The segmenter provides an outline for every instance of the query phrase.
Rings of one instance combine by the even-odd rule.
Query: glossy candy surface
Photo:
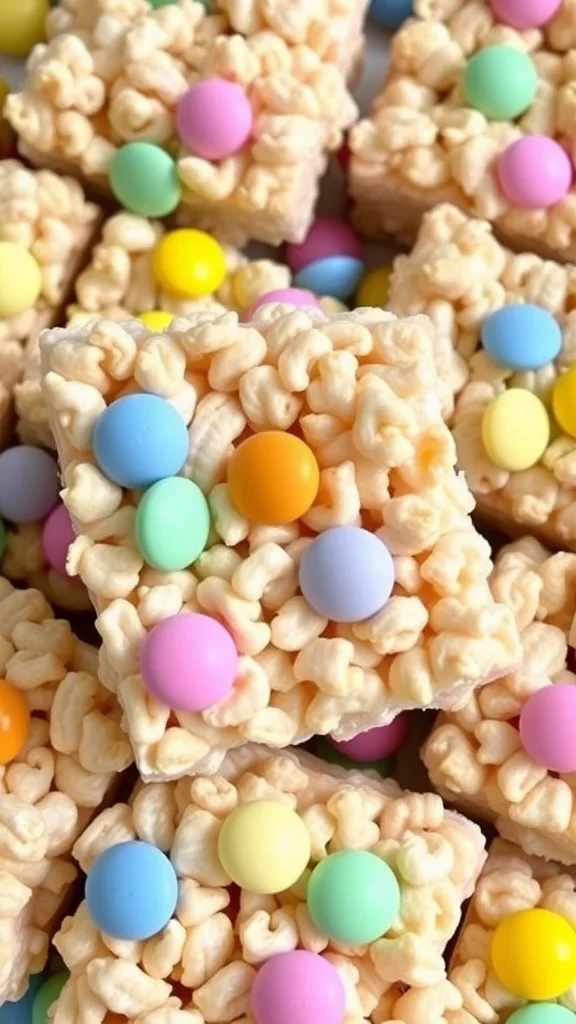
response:
[[[176,475],[182,468],[188,455],[188,432],[183,419],[173,405],[161,396],[145,393],[137,393],[121,397],[111,403],[96,421],[93,434],[93,451],[98,465],[107,478],[123,487],[131,489],[145,489],[163,478]]]
[[[238,670],[238,654],[232,636],[218,620],[204,614],[193,612],[183,612],[158,621],[148,633],[141,648],[140,667],[145,686],[155,698],[174,710],[199,712],[215,705],[231,692]]]
[[[137,507],[135,525],[135,535],[138,548],[148,565],[162,572],[172,572],[188,568],[205,549],[210,529],[210,509],[204,494],[193,481],[180,477],[169,477],[154,484],[144,493]]]
[[[534,100],[538,82],[537,72],[530,56],[521,50],[505,44],[494,44],[478,50],[468,61],[462,76],[462,89],[467,103],[472,107],[482,112],[488,119],[502,121],[514,120],[527,110]]]
[[[15,523],[28,523],[43,520],[58,504],[60,484],[57,464],[54,458],[43,449],[30,445],[18,445],[7,449],[0,454],[0,516]]]
[[[183,192],[176,164],[172,156],[159,146],[147,141],[127,142],[117,150],[112,159],[108,170],[110,187],[116,199],[129,211],[145,217],[163,217],[173,212],[179,204]]]
[[[318,954],[307,950],[294,950],[276,954],[259,967],[250,993],[251,1011],[256,1024],[343,1024],[346,1000],[344,987],[339,974],[331,962]]]
[[[409,715],[401,712],[390,724],[376,727],[365,731],[348,740],[337,740],[330,736],[328,738],[330,743],[335,749],[354,761],[359,762],[374,762],[392,755],[399,749],[407,735],[409,726]]]
[[[527,469],[536,464],[545,452],[550,438],[550,423],[547,410],[539,397],[524,388],[509,388],[492,399],[484,410],[481,428],[482,441],[486,454],[495,465],[510,472]]]
[[[86,880],[85,895],[87,908],[91,918],[101,931],[115,938],[137,941],[147,939],[163,930],[174,914],[178,898],[178,881],[175,870],[167,856],[161,850],[149,843],[136,840],[130,840],[110,847],[96,858],[89,869]]]
[[[158,285],[165,291],[181,299],[197,299],[213,293],[220,287],[226,275],[226,261],[223,248],[218,241],[205,232],[190,228],[183,228],[168,232],[157,244],[152,255],[152,271]]]
[[[22,750],[28,741],[30,730],[30,724],[31,714],[29,705],[23,692],[5,680],[0,680],[0,765],[8,765]]]
[[[519,725],[519,731],[524,749],[536,764],[541,765],[549,771],[565,774],[576,771],[576,685],[568,682],[564,683],[558,682],[537,690],[529,696],[521,711]]]
[[[190,151],[208,161],[219,161],[233,155],[243,148],[250,138],[253,124],[252,108],[245,89],[237,83],[221,78],[210,78],[192,85],[180,99],[176,113],[176,126],[181,139]]]
[[[309,833],[302,819],[295,810],[280,802],[271,800],[256,800],[237,806],[226,818],[220,831],[218,842],[218,851],[220,862],[232,880],[243,889],[253,893],[270,894],[282,892],[297,882],[308,864],[311,849]]]
[[[373,942],[387,932],[399,913],[401,900],[400,888],[394,872],[382,858],[367,850],[341,850],[325,857],[313,869],[307,886],[307,906],[311,919],[318,930],[336,942],[353,945],[361,945]]]
[[[566,992],[576,980],[576,932],[570,923],[558,913],[542,908],[534,908],[515,912],[503,918],[497,926],[492,937],[490,951],[492,966],[500,983],[511,993],[521,999],[530,1000],[549,1000],[554,999]]]
[[[539,369],[554,360],[559,355],[562,345],[562,332],[556,319],[543,307],[529,303],[518,303],[502,307],[491,314],[483,322],[481,332],[482,345],[489,356],[498,365],[517,372]]]
[[[275,430],[260,431],[246,439],[235,449],[228,463],[228,490],[230,499],[235,508],[252,523],[272,525],[283,525],[293,522],[307,512],[315,500],[319,485],[319,467],[313,452],[303,440],[287,432]]]
[[[346,525],[329,528],[318,535],[304,551],[300,560],[299,571],[299,582],[302,593],[315,611],[329,620],[339,622],[358,622],[371,617],[381,610],[390,597],[394,583],[394,565],[389,551],[377,535],[359,527]]]
[[[42,287],[42,279],[39,264],[32,254],[22,245],[9,241],[0,241],[0,320],[7,320],[20,315],[33,307],[40,295]]]
[[[565,197],[570,190],[573,174],[572,163],[565,149],[553,139],[542,135],[534,135],[520,138],[509,145],[501,154],[498,161],[497,173],[500,184],[505,194],[513,204],[524,209],[545,209],[557,203]]]

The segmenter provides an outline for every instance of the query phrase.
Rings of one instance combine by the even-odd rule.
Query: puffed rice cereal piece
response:
[[[437,359],[447,381],[445,415],[449,418],[457,448],[458,462],[476,499],[478,514],[495,526],[511,534],[532,533],[554,547],[576,548],[576,440],[564,433],[552,414],[550,398],[557,382],[576,361],[576,267],[543,260],[532,253],[513,253],[499,244],[487,222],[468,218],[453,206],[443,205],[425,215],[412,253],[397,259],[391,285],[390,308],[399,315],[428,314],[437,327]],[[549,438],[533,465],[521,470],[507,469],[493,462],[483,443],[482,423],[488,406],[510,388],[527,390],[543,401],[551,424]],[[501,308],[521,303],[536,305],[554,318],[563,333],[557,358],[533,371],[514,371],[496,363],[480,344],[484,321]]]
[[[330,152],[336,150],[357,112],[342,71],[349,71],[360,50],[360,24],[366,0],[229,0],[218,5],[218,13],[208,13],[204,4],[185,0],[155,9],[142,0],[91,0],[87,5],[71,0],[50,15],[50,40],[33,51],[23,92],[9,96],[5,114],[19,136],[20,151],[34,162],[48,164],[79,177],[101,192],[109,195],[108,168],[118,149],[128,143],[144,142],[162,146],[173,156],[181,190],[161,214],[172,212],[178,203],[179,222],[213,230],[235,245],[252,238],[273,244],[303,239],[311,223],[320,180]],[[190,152],[179,135],[175,118],[178,101],[196,82],[213,78],[231,80],[244,90],[251,108],[252,127],[248,140],[216,161],[210,159],[212,149]]]
[[[447,1024],[499,1024],[522,1006],[540,1004],[544,1021],[548,1002],[558,1003],[572,1012],[576,1011],[576,983],[572,984],[556,998],[547,999],[543,1008],[536,990],[542,983],[544,972],[548,983],[565,974],[558,962],[558,947],[549,942],[547,946],[542,944],[542,929],[546,927],[548,936],[571,934],[566,922],[573,928],[576,922],[576,885],[574,873],[534,856],[528,856],[515,846],[497,838],[489,847],[488,858],[469,905],[449,964],[448,979],[460,995],[460,1007],[448,1011],[442,1020]],[[530,981],[535,990],[532,999],[522,998],[505,987],[500,976],[511,961],[522,985],[526,983],[526,974],[521,969],[523,957],[534,956],[534,943],[541,948],[541,969]],[[512,951],[509,944],[497,942],[503,952],[497,952],[496,967],[492,959],[492,945],[496,931],[506,934],[516,914],[522,914],[523,930]],[[549,916],[545,927],[532,912],[545,910]],[[568,960],[572,954],[565,946],[562,952]]]
[[[51,938],[68,907],[79,873],[71,857],[72,846],[98,810],[117,797],[120,774],[132,761],[130,746],[120,726],[120,709],[114,697],[98,680],[98,651],[77,639],[68,622],[55,619],[47,599],[36,589],[16,590],[7,579],[0,577],[0,705],[2,713],[2,730],[0,778],[0,869],[2,898],[0,912],[0,1001],[18,999],[27,987],[29,975],[43,969]]]
[[[554,17],[543,27],[521,30],[500,22],[489,0],[414,0],[414,16],[403,25],[392,40],[389,67],[370,116],[359,121],[350,132],[350,191],[356,202],[356,227],[374,238],[392,234],[412,245],[424,213],[442,203],[451,202],[468,214],[494,223],[502,240],[515,250],[532,250],[547,258],[576,260],[576,190],[567,169],[566,192],[550,202],[543,196],[528,201],[516,192],[514,202],[501,187],[498,166],[501,153],[524,136],[545,136],[563,146],[573,160],[576,144],[573,83],[576,54],[576,0],[562,0]],[[534,97],[512,120],[466,98],[462,80],[467,63],[487,47],[502,45],[518,50],[529,57],[538,78]],[[501,90],[506,93],[506,64],[502,60]]]
[[[118,804],[103,812],[77,842],[73,854],[87,874],[105,851],[127,841],[140,840],[158,847],[168,855],[179,879],[180,895],[177,910],[161,931],[145,941],[122,941],[98,930],[86,901],[64,922],[54,942],[71,975],[54,1009],[52,1024],[84,1020],[112,1024],[117,1013],[128,1022],[158,1021],[162,1024],[201,1024],[218,1021],[251,1020],[250,993],[256,973],[267,958],[301,948],[328,960],[340,977],[346,994],[345,1021],[404,1024],[442,1024],[445,1010],[463,1006],[457,989],[447,983],[442,950],[459,923],[462,901],[471,893],[484,861],[484,839],[478,827],[444,808],[438,795],[403,792],[394,781],[330,766],[305,753],[292,751],[277,756],[252,744],[228,753],[217,775],[202,775],[170,783],[139,786],[130,803]],[[384,860],[396,877],[401,893],[399,912],[388,931],[374,941],[353,947],[331,939],[315,925],[306,902],[307,875],[278,895],[262,895],[234,886],[218,855],[221,829],[231,813],[255,801],[272,801],[294,811],[308,834],[311,867],[340,851],[371,851]]]
[[[492,599],[487,580],[492,565],[488,543],[476,533],[469,516],[474,504],[463,477],[454,471],[455,449],[441,414],[431,323],[425,318],[401,320],[379,309],[331,316],[276,303],[259,308],[251,324],[239,323],[235,313],[198,312],[174,321],[162,335],[151,334],[141,323],[105,321],[46,333],[41,338],[43,385],[64,479],[63,498],[78,533],[68,563],[87,585],[98,615],[103,677],[122,703],[140,772],[146,781],[177,778],[194,771],[216,771],[228,749],[253,741],[280,748],[328,732],[344,739],[372,726],[389,722],[405,707],[460,707],[474,688],[516,667],[522,655],[511,610]],[[95,425],[116,398],[149,391],[164,398],[162,415],[177,408],[188,429],[189,456],[182,470],[209,501],[211,533],[197,561],[170,572],[145,562],[135,537],[135,517],[139,494],[114,482],[100,469],[92,445]],[[170,708],[145,686],[139,663],[144,644],[163,621],[190,612],[216,618],[232,637],[238,657],[224,695],[197,708]],[[381,541],[377,555],[388,558],[391,599],[382,598],[361,620],[338,624],[311,606],[299,590],[299,561],[314,537],[333,527],[362,527]],[[242,439],[271,430],[274,444],[300,432],[299,451],[319,476],[319,487],[289,521],[273,527],[237,510],[227,482],[230,460]]]

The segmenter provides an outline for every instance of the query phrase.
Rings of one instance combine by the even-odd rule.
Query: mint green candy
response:
[[[503,44],[497,44],[482,49],[472,56],[463,72],[462,87],[466,102],[492,120],[513,121],[527,110],[534,101],[538,84],[538,76],[533,62],[529,55],[513,47]]]
[[[210,529],[210,512],[208,503],[203,493],[195,483],[182,477],[169,477],[154,484],[145,492],[138,505],[135,523],[136,542],[142,556],[151,567],[164,572],[178,571],[189,567],[205,549]]]
[[[377,855],[365,850],[344,850],[329,855],[317,864],[310,876],[307,891],[307,908],[314,925],[331,940],[346,944],[359,945],[373,942],[387,932],[399,913],[401,901],[401,892],[397,879],[390,867]]]
[[[159,9],[167,6],[172,5],[178,1],[176,0],[148,0],[149,4],[155,9]]]
[[[522,1007],[515,1011],[508,1019],[508,1024],[576,1024],[576,1015],[570,1010],[556,1003],[543,1003],[539,1002]]]
[[[69,977],[69,973],[65,971],[53,976],[43,983],[36,994],[32,1006],[32,1024],[47,1024],[48,1018],[48,1012],[53,1004],[58,998]]]
[[[109,180],[111,189],[116,199],[129,211],[145,217],[163,217],[174,211],[181,199],[182,187],[175,162],[171,155],[159,146],[149,142],[129,142],[117,150],[109,166]]]

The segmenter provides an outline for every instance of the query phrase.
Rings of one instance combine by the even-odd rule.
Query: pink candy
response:
[[[519,724],[519,732],[523,747],[532,760],[551,771],[564,774],[576,771],[576,685],[568,683],[557,683],[539,689],[529,697],[521,712]]]
[[[518,29],[523,30],[542,26],[552,19],[560,7],[562,0],[490,0],[491,6],[497,18],[503,23]]]
[[[61,575],[67,577],[75,582],[80,582],[77,578],[68,576],[66,564],[69,547],[75,539],[75,535],[69,513],[63,504],[58,504],[45,521],[42,534],[42,544],[45,556],[50,566]]]
[[[548,207],[560,201],[569,191],[572,180],[572,164],[566,152],[557,142],[545,135],[523,136],[511,144],[501,153],[498,163],[497,172],[502,190],[513,204],[525,209],[538,209]]]
[[[190,87],[180,100],[176,112],[176,124],[180,138],[192,153],[210,161],[218,161],[230,156],[242,149],[252,134],[253,116],[250,102],[243,88],[237,84],[221,78],[203,80]]]
[[[233,688],[238,668],[238,655],[232,635],[215,619],[199,613],[181,613],[160,621],[148,634],[142,648],[140,667],[144,683],[151,694],[172,709],[193,712],[201,711],[213,706],[223,699]]]
[[[296,307],[311,307],[317,309],[321,309],[319,302],[311,292],[301,289],[288,287],[284,289],[277,289],[266,293],[257,299],[249,308],[244,315],[243,320],[250,321],[253,317],[257,309],[266,304],[273,303],[286,303]]]
[[[358,259],[362,258],[362,247],[353,230],[346,224],[335,220],[324,218],[319,218],[314,222],[302,244],[292,243],[286,245],[286,260],[292,271],[297,273],[314,262],[334,256],[346,256]]]
[[[340,976],[333,965],[319,954],[303,950],[275,954],[260,967],[252,986],[251,997],[251,1008],[256,1024],[342,1024],[345,1010],[345,991]]]
[[[408,716],[402,713],[388,725],[373,728],[364,732],[349,740],[337,741],[328,735],[328,740],[333,747],[348,758],[360,762],[368,762],[377,761],[395,753],[404,741],[408,730]]]

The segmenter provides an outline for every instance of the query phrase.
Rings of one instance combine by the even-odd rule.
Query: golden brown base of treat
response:
[[[480,498],[476,499],[475,519],[478,525],[484,525],[505,534],[512,539],[519,539],[525,536],[528,528],[531,535],[535,537],[548,547],[576,550],[576,537],[559,537],[550,522],[539,524],[521,524],[510,515],[495,508],[491,501]]]

